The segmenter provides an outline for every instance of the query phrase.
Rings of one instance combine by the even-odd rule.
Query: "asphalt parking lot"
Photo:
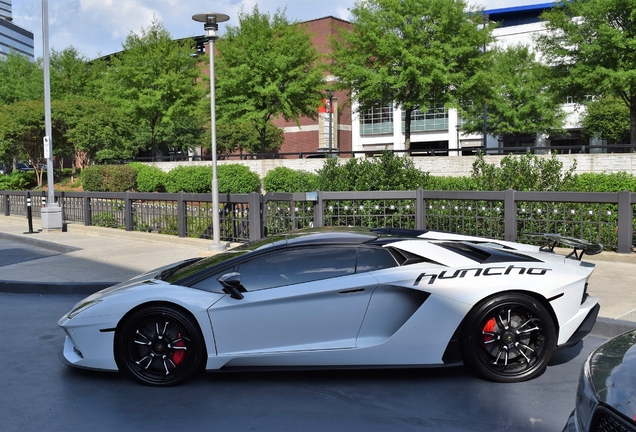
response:
[[[63,365],[57,357],[65,336],[57,324],[58,319],[97,285],[117,282],[160,265],[200,254],[202,243],[181,244],[160,242],[150,235],[135,237],[136,233],[121,232],[116,238],[104,229],[86,233],[41,234],[35,243],[30,235],[11,241],[24,232],[22,225],[12,230],[0,224],[0,262],[0,323],[4,337],[0,375],[4,391],[0,393],[0,431],[162,431],[166,430],[211,431],[490,431],[561,431],[572,409],[581,365],[589,353],[612,335],[636,324],[607,317],[632,318],[636,307],[632,262],[598,262],[592,294],[601,296],[602,316],[592,333],[576,346],[556,353],[544,374],[528,382],[513,384],[491,383],[472,376],[463,368],[227,373],[207,373],[181,386],[169,388],[153,388],[140,385],[123,375],[76,370]],[[60,294],[60,288],[71,286],[73,294]]]

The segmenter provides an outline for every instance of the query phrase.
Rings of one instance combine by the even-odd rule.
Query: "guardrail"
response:
[[[130,231],[144,231],[175,235],[182,237],[212,238],[212,200],[210,194],[169,193],[138,193],[128,192],[120,193],[98,192],[55,192],[55,198],[62,208],[63,221],[123,229]],[[221,237],[229,241],[247,241],[259,239],[261,235],[260,224],[260,215],[261,195],[256,193],[250,194],[220,194],[219,198],[221,221]],[[0,191],[0,211],[7,215],[26,215],[26,199],[29,192],[19,191]],[[33,217],[40,217],[43,195],[36,194],[31,195]]]
[[[613,193],[491,191],[402,191],[335,192],[223,194],[219,196],[221,236],[223,241],[250,241],[303,227],[344,226],[393,227],[441,230],[465,234],[532,243],[539,241],[535,234],[553,232],[601,243],[609,250],[631,254],[634,241],[634,210],[636,194],[628,191]],[[64,221],[126,229],[204,238],[212,238],[212,194],[155,193],[56,192],[55,196],[62,208]],[[0,191],[0,213],[26,215],[26,191]],[[40,217],[41,195],[31,195],[33,217]]]

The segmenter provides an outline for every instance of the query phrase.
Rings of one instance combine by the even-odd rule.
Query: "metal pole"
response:
[[[51,206],[55,203],[54,196],[54,181],[52,156],[52,133],[51,110],[50,85],[49,41],[48,14],[48,0],[42,0],[42,20],[43,42],[43,59],[44,81],[44,94],[45,116],[45,134],[48,139],[45,138],[45,154],[47,161],[47,172],[48,198],[47,207]]]
[[[330,156],[332,155],[332,151],[333,145],[332,147],[333,137],[333,92],[329,92],[329,103],[330,101],[329,108],[329,150]]]
[[[211,117],[211,147],[213,167],[212,170],[212,190],[213,212],[213,244],[208,246],[208,250],[222,250],[226,248],[220,244],[220,229],[219,198],[217,172],[217,156],[216,133],[215,102],[215,85],[214,62],[214,39],[210,37],[208,46],[210,50],[209,56],[210,62],[210,83]]]
[[[210,68],[210,96],[211,118],[211,149],[213,166],[212,169],[212,182],[213,230],[213,243],[208,246],[208,250],[215,251],[220,251],[225,250],[226,246],[220,243],[220,224],[219,201],[217,170],[216,125],[215,108],[215,86],[214,63],[214,42],[218,37],[218,23],[228,21],[230,17],[222,13],[211,12],[192,15],[193,20],[204,23],[204,27],[208,41]]]

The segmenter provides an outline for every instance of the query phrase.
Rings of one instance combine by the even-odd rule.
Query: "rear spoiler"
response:
[[[545,238],[545,243],[540,248],[540,250],[554,253],[554,248],[559,244],[574,248],[566,257],[571,258],[573,257],[580,261],[584,254],[591,255],[597,254],[603,251],[603,245],[599,243],[593,243],[582,239],[578,239],[573,237],[563,236],[559,234],[534,234],[536,235],[540,235]]]

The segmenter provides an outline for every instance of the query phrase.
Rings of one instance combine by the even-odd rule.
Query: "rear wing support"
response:
[[[554,248],[559,244],[574,248],[566,257],[569,258],[574,258],[580,261],[584,254],[591,255],[597,254],[603,251],[603,245],[599,243],[592,243],[582,239],[579,239],[558,234],[549,234],[547,233],[542,235],[546,241],[540,248],[540,250],[554,253]]]

